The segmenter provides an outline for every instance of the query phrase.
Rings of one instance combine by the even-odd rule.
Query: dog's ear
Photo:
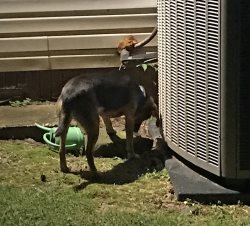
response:
[[[133,51],[132,50],[134,46],[134,45],[138,43],[137,39],[132,35],[131,35],[124,37],[118,44],[117,50],[119,54],[120,53],[121,53],[122,50],[125,49],[129,51]]]

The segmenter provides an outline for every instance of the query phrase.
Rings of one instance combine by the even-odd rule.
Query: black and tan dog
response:
[[[68,172],[69,170],[66,163],[65,150],[65,141],[67,132],[72,118],[76,120],[85,132],[87,135],[86,156],[91,172],[96,176],[97,170],[94,162],[93,151],[99,135],[99,116],[101,116],[106,126],[106,130],[109,135],[115,133],[109,118],[118,117],[124,114],[125,118],[126,142],[126,148],[129,159],[137,156],[134,151],[133,144],[133,131],[138,130],[142,122],[148,118],[158,110],[152,98],[147,95],[143,87],[139,85],[132,79],[127,70],[121,70],[115,69],[105,74],[100,74],[92,73],[75,77],[68,81],[64,87],[58,100],[59,112],[59,125],[55,135],[61,137],[60,152],[59,150],[60,160],[60,167],[62,172]]]

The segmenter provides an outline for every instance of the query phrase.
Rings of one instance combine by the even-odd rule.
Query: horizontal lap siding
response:
[[[116,53],[116,47],[119,40],[129,34],[134,34],[138,40],[145,38],[151,31],[156,24],[156,0],[132,1],[128,0],[123,2],[115,0],[73,0],[69,1],[59,0],[0,0],[0,72],[62,69],[85,68],[97,68],[114,67],[119,66],[119,57]],[[148,51],[156,51],[156,38],[147,45]]]
[[[0,0],[1,8],[0,17],[15,17],[15,15],[23,15],[27,16],[42,15],[63,15],[82,14],[83,11],[86,14],[92,14],[97,12],[101,12],[103,14],[113,14],[118,11],[125,12],[131,11],[136,12],[143,10],[149,12],[156,12],[156,0],[145,0],[135,1],[129,0],[125,1],[111,0],[52,0]]]
[[[32,33],[26,35],[35,35],[42,32],[45,34],[55,33],[66,33],[72,31],[80,32],[89,31],[102,30],[100,31],[106,30],[115,29],[119,30],[124,29],[143,28],[154,27],[156,15],[152,13],[153,14],[142,14],[120,15],[107,15],[85,16],[56,17],[50,17],[28,18],[16,18],[0,19],[1,26],[0,29],[0,35],[17,35],[25,33]]]

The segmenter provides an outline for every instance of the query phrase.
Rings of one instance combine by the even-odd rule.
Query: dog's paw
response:
[[[93,172],[90,179],[92,182],[96,182],[100,181],[101,178],[100,173],[99,175],[96,171],[94,174]]]
[[[141,158],[139,157],[141,156],[135,153],[128,153],[128,157],[127,155],[128,159],[128,160],[137,159]]]
[[[66,166],[60,166],[61,172],[65,173],[69,173],[70,172],[70,168]]]
[[[118,133],[114,130],[110,131],[107,131],[108,136],[114,136]]]
[[[136,138],[140,136],[141,135],[137,132],[133,132],[133,138]]]

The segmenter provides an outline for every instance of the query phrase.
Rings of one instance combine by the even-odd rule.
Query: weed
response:
[[[21,107],[29,105],[39,105],[49,103],[48,101],[35,101],[29,98],[25,98],[24,100],[19,100],[9,101],[10,105],[10,106],[15,107]]]
[[[13,107],[21,107],[22,106],[31,105],[31,99],[29,98],[27,98],[22,101],[17,100],[15,101],[9,101],[10,105]]]

